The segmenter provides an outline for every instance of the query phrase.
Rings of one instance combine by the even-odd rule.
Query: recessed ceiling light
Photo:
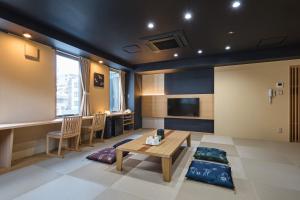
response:
[[[230,50],[231,49],[231,45],[230,47],[229,45],[225,47],[225,50]]]
[[[199,49],[197,52],[198,54],[202,54],[203,52],[203,51]]]
[[[241,6],[241,2],[239,1],[233,1],[232,3],[232,7],[235,8],[239,8]]]
[[[228,34],[231,35],[235,34],[235,32],[231,31],[229,31]]]
[[[149,22],[147,25],[148,29],[153,29],[155,26],[156,25],[152,22]]]
[[[174,53],[173,57],[174,55],[174,57],[178,57],[178,53]]]
[[[101,64],[104,62],[101,60],[98,62]]]
[[[184,15],[185,20],[191,20],[192,18],[192,13],[190,12],[186,12]]]
[[[27,33],[23,33],[23,35],[24,37],[29,39],[30,38],[32,37],[31,34]]]

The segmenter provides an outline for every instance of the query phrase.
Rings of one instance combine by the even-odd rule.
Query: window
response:
[[[121,80],[120,73],[116,71],[111,70],[110,73],[110,111],[115,112],[120,111],[121,107],[120,102],[121,104],[121,98],[120,100],[121,94]]]
[[[81,88],[80,71],[79,62],[77,59],[66,56],[59,54],[57,54],[56,59],[56,116],[76,115],[80,113],[81,95]]]

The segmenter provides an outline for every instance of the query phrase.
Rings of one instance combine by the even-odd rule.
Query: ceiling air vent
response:
[[[141,51],[141,49],[138,45],[134,44],[135,45],[129,45],[125,46],[122,48],[124,52],[125,51],[127,53],[137,53]]]
[[[258,43],[257,48],[263,49],[264,48],[274,48],[283,46],[285,42],[287,37],[285,36],[281,36],[277,37],[273,37],[261,39]]]
[[[164,50],[187,47],[189,45],[188,44],[187,40],[183,31],[173,31],[175,32],[170,32],[158,35],[145,37],[144,37],[140,39],[148,41],[146,43],[146,44],[152,51],[157,52]]]

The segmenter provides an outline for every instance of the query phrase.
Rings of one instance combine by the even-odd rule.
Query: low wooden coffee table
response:
[[[141,137],[137,139],[117,147],[116,151],[117,155],[117,170],[121,171],[123,162],[123,152],[131,152],[138,153],[161,158],[162,162],[162,166],[163,180],[167,182],[171,182],[172,166],[172,156],[179,148],[186,139],[188,148],[191,144],[191,136],[190,132],[186,131],[179,131],[165,130],[165,138],[159,146],[151,146],[145,144],[146,138],[150,135],[154,135],[156,131],[146,134]]]

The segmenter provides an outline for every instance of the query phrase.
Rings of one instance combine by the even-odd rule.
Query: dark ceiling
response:
[[[231,7],[232,0],[105,0],[41,0],[0,0],[0,8],[4,11],[8,11],[5,15],[0,12],[0,17],[16,22],[23,19],[22,25],[34,24],[43,27],[44,32],[50,31],[53,37],[63,35],[67,39],[71,38],[74,43],[78,42],[96,50],[101,55],[127,66],[178,59],[184,59],[212,55],[221,55],[227,53],[224,49],[227,44],[232,47],[231,52],[241,52],[282,47],[299,47],[300,43],[300,10],[300,0],[241,0],[242,5],[238,10]],[[152,51],[141,38],[148,36],[166,33],[175,30],[182,30],[188,41],[187,47],[156,52]],[[140,46],[140,51],[136,53],[129,53],[124,51],[122,47],[134,44]],[[191,21],[184,21],[183,16],[184,11],[192,11],[193,17]],[[150,20],[156,23],[156,27],[152,30],[147,30],[147,24]],[[197,55],[198,48],[203,50],[203,55]],[[178,58],[173,57],[173,53],[179,53]],[[229,31],[235,31],[232,35],[228,34]]]

